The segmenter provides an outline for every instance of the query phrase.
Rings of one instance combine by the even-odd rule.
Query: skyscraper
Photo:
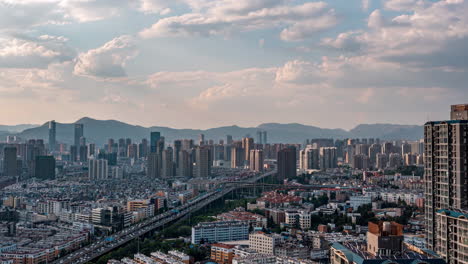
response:
[[[259,144],[263,144],[263,132],[259,130],[260,131],[255,132],[257,133],[257,143]]]
[[[323,147],[321,148],[320,149],[320,169],[324,170],[327,169],[336,168],[337,166],[337,148],[335,147]]]
[[[262,144],[268,144],[267,135],[267,131],[263,131],[263,140]]]
[[[160,132],[151,132],[150,137],[150,152],[154,153],[155,152],[157,151],[157,143],[161,137],[161,136]]]
[[[468,212],[468,116],[464,115],[468,106],[457,105],[452,107],[451,117],[455,120],[426,122],[424,129],[424,137],[425,159],[424,165],[425,203],[426,236],[428,248],[435,251],[440,255],[445,258],[448,263],[465,263],[468,255],[466,247],[466,235],[459,232],[467,226],[466,219]],[[453,215],[458,217],[459,221],[453,221]],[[464,220],[459,216],[466,216]]]
[[[84,136],[84,125],[82,124],[75,124],[74,127],[74,145],[78,148],[80,144],[80,138]]]
[[[198,177],[205,178],[210,176],[211,174],[211,163],[210,152],[209,148],[205,147],[198,147],[196,150],[196,172],[195,176]]]
[[[180,140],[174,140],[173,155],[173,160],[175,164],[176,168],[178,168],[179,164],[179,152],[181,151],[182,147],[182,141]]]
[[[56,150],[56,122],[53,120],[49,122],[49,152],[52,152]]]
[[[4,148],[3,174],[7,176],[16,176],[18,175],[17,160],[17,148],[15,147],[9,147],[9,146]]]
[[[193,166],[191,155],[189,151],[185,150],[181,150],[179,153],[179,165],[177,169],[177,176],[186,177],[192,177],[193,175]]]
[[[252,150],[254,146],[254,139],[249,137],[246,137],[242,139],[242,148],[243,148],[245,152],[244,157],[246,161],[250,162],[250,150]]]
[[[317,170],[321,167],[319,167],[320,163],[320,153],[319,149],[309,146],[305,149],[300,151],[300,155],[299,159],[300,165],[300,169],[305,170]]]
[[[162,151],[162,177],[165,178],[169,178],[173,176],[174,176],[174,172],[173,153],[173,149],[169,147],[168,148]]]
[[[34,174],[36,178],[44,180],[51,180],[55,179],[55,163],[56,165],[55,158],[52,156],[38,156],[36,157],[35,166],[35,172]]]
[[[290,146],[282,149],[278,151],[277,156],[277,177],[280,182],[283,182],[285,178],[291,177],[295,177],[296,175],[297,164],[296,153],[296,149],[294,146]]]
[[[457,105],[452,105],[451,108],[451,120],[468,120],[468,104],[461,104]]]
[[[160,160],[159,156],[161,156],[159,154],[155,152],[152,152],[148,154],[147,165],[147,176],[150,178],[159,178],[161,174],[160,164],[159,160]]]
[[[249,165],[250,170],[254,171],[259,172],[263,171],[264,159],[264,157],[263,150],[256,150],[252,149],[250,155],[251,159],[250,160],[250,167]]]
[[[233,139],[232,135],[227,135],[226,138],[226,144],[230,145],[231,143],[232,145]]]

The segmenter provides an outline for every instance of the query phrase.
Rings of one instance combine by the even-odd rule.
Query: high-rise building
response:
[[[86,162],[88,159],[88,146],[86,145],[80,145],[79,148],[79,158],[80,162]]]
[[[296,175],[297,165],[296,152],[296,148],[293,146],[289,146],[278,151],[277,156],[277,177],[280,182],[283,182],[285,178],[291,177],[295,177]]]
[[[263,144],[263,131],[260,131],[260,130],[256,132],[257,136],[257,143],[259,144]]]
[[[195,176],[198,177],[205,178],[210,176],[211,174],[211,163],[210,152],[209,148],[205,147],[198,147],[196,150],[196,172]]]
[[[127,146],[127,157],[135,159],[138,158],[138,145],[136,144],[130,144],[128,145]]]
[[[4,175],[9,176],[16,176],[18,175],[18,171],[17,164],[18,166],[17,157],[17,148],[12,146],[8,146],[4,148],[3,172]]]
[[[369,148],[369,154],[370,162],[372,166],[376,166],[377,160],[377,154],[381,153],[382,151],[382,146],[379,144],[372,144]]]
[[[179,152],[181,151],[182,147],[182,141],[180,140],[174,140],[173,155],[173,159],[176,169],[179,165]]]
[[[82,124],[75,124],[74,127],[74,145],[78,147],[80,144],[80,138],[84,136],[84,125]]]
[[[177,175],[183,177],[192,177],[193,175],[193,165],[190,152],[186,150],[181,150],[179,153],[179,165],[177,168]]]
[[[451,117],[454,120],[426,122],[424,129],[424,140],[425,156],[424,160],[425,206],[426,234],[427,247],[441,255],[449,263],[466,263],[468,256],[468,250],[466,246],[466,234],[460,233],[459,230],[466,230],[466,222],[460,221],[453,221],[452,216],[462,219],[462,217],[468,215],[468,118],[466,114],[468,105],[452,105]],[[461,241],[464,246],[459,246]]]
[[[55,163],[56,165],[55,158],[52,156],[38,156],[36,157],[35,166],[35,174],[34,174],[36,178],[44,180],[51,180],[55,179]]]
[[[231,167],[234,168],[238,168],[243,166],[244,164],[245,156],[244,158],[245,153],[244,149],[241,147],[232,146],[231,149]]]
[[[49,122],[49,152],[52,152],[56,150],[56,122],[53,120]]]
[[[301,170],[317,170],[321,167],[319,167],[320,163],[320,154],[319,149],[311,147],[310,145],[306,147],[306,149],[300,151],[299,158],[299,165]]]
[[[205,136],[204,134],[200,134],[199,137],[198,142],[200,146],[204,145],[205,143]]]
[[[337,148],[335,147],[324,147],[320,148],[320,167],[322,170],[334,168],[337,168]]]
[[[98,180],[107,179],[109,174],[108,165],[108,161],[105,159],[90,159],[88,162],[88,174],[90,179],[96,179]]]
[[[159,154],[155,152],[152,152],[148,154],[147,165],[147,176],[150,178],[159,178],[161,175],[161,169],[159,159],[160,161],[160,154]]]
[[[257,150],[253,149],[252,151],[251,149],[250,155],[251,159],[250,160],[250,164],[249,168],[254,171],[259,172],[263,171],[264,157],[263,150]]]
[[[79,150],[79,146],[73,145],[71,145],[70,148],[70,161],[74,162],[78,161]]]
[[[162,177],[165,178],[169,178],[174,176],[174,172],[173,153],[173,149],[170,147],[168,147],[168,148],[162,151]]]
[[[157,143],[161,137],[161,136],[160,132],[151,132],[150,137],[150,152],[154,153],[155,152],[157,151]]]
[[[407,143],[403,143],[401,146],[401,155],[404,156],[405,156],[405,154],[413,152],[412,151],[411,144]]]
[[[245,152],[244,157],[246,161],[250,161],[250,152],[253,148],[254,146],[254,142],[253,138],[247,137],[242,139],[242,148],[243,148]]]
[[[263,140],[262,144],[268,144],[267,133],[267,131],[263,131],[262,134],[263,132]]]
[[[141,143],[138,144],[138,158],[142,158],[147,157],[148,153],[148,140],[146,139],[142,139]]]
[[[226,138],[226,143],[229,145],[233,143],[233,139],[232,135],[227,135]]]
[[[96,145],[93,143],[92,143],[88,145],[88,158],[91,157],[95,157],[96,155]]]
[[[388,160],[388,155],[383,153],[378,153],[376,157],[376,168],[380,170],[383,170],[387,168]]]
[[[115,142],[114,139],[110,138],[109,140],[108,138],[107,148],[107,152],[109,153],[113,153],[114,151],[113,147],[114,147]]]

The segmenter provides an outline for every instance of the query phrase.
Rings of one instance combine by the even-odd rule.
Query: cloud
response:
[[[72,60],[76,52],[66,45],[68,41],[66,38],[59,36],[42,35],[37,38],[31,38],[24,36],[10,37],[0,38],[0,67],[13,68],[43,68],[54,62],[60,62]]]
[[[466,46],[468,39],[468,3],[461,1],[440,1],[434,2],[412,1],[399,1],[387,1],[385,7],[395,9],[411,8],[411,13],[387,17],[381,10],[376,10],[371,13],[368,20],[368,28],[362,31],[341,33],[334,39],[322,39],[322,44],[334,48],[345,49],[377,58],[381,60],[399,63],[411,66],[415,69],[420,68],[438,68],[444,70],[468,70],[468,65],[465,54],[467,53]],[[407,6],[413,3],[412,7]]]
[[[271,28],[282,28],[281,39],[288,41],[295,41],[308,38],[318,31],[334,26],[337,22],[334,12],[325,2],[309,2],[298,5],[287,5],[285,1],[277,0],[273,1],[261,0],[221,0],[223,1],[202,2],[194,5],[193,1],[189,1],[189,5],[194,6],[197,12],[163,18],[159,20],[149,28],[139,32],[143,38],[185,36],[201,36],[206,37],[214,35],[228,35],[239,32]]]
[[[109,78],[124,77],[126,76],[125,65],[128,60],[134,58],[137,54],[134,40],[131,36],[125,35],[113,39],[102,46],[98,48],[90,50],[84,53],[80,53],[76,60],[76,64],[74,68],[74,74],[92,77],[103,78]]]

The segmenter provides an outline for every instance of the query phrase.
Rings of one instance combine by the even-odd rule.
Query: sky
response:
[[[0,103],[1,107],[0,124],[41,123],[54,119],[60,122],[73,122],[84,116],[100,119],[113,119],[145,126],[168,126],[178,128],[206,128],[229,125],[252,126],[270,122],[285,123],[299,123],[323,127],[349,129],[361,123],[421,124],[430,120],[448,119],[451,104],[468,103],[468,2],[461,0],[347,0],[312,1],[303,0],[0,0]]]

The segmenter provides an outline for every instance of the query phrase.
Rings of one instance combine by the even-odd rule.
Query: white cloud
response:
[[[37,38],[15,37],[17,38],[10,37],[0,38],[0,67],[17,68],[34,68],[38,67],[42,68],[47,67],[48,64],[55,62],[59,62],[72,60],[75,55],[75,52],[67,46],[67,39],[63,37],[59,37],[46,35],[43,35]]]
[[[298,5],[287,5],[285,1],[277,0],[273,1],[261,0],[224,0],[222,1],[203,2],[195,4],[191,1],[191,5],[196,7],[198,12],[189,13],[178,16],[174,16],[160,19],[150,27],[140,32],[140,35],[145,38],[173,36],[197,36],[228,35],[235,32],[246,31],[269,28],[282,28],[281,37],[284,40],[298,40],[307,38],[311,36],[316,32],[334,26],[337,22],[334,12],[325,2],[309,2]]]
[[[109,78],[124,77],[126,76],[125,67],[126,62],[137,55],[134,40],[131,36],[125,35],[113,39],[102,46],[98,48],[90,50],[84,53],[79,54],[76,60],[76,64],[74,68],[74,74],[79,75],[101,78]]]

